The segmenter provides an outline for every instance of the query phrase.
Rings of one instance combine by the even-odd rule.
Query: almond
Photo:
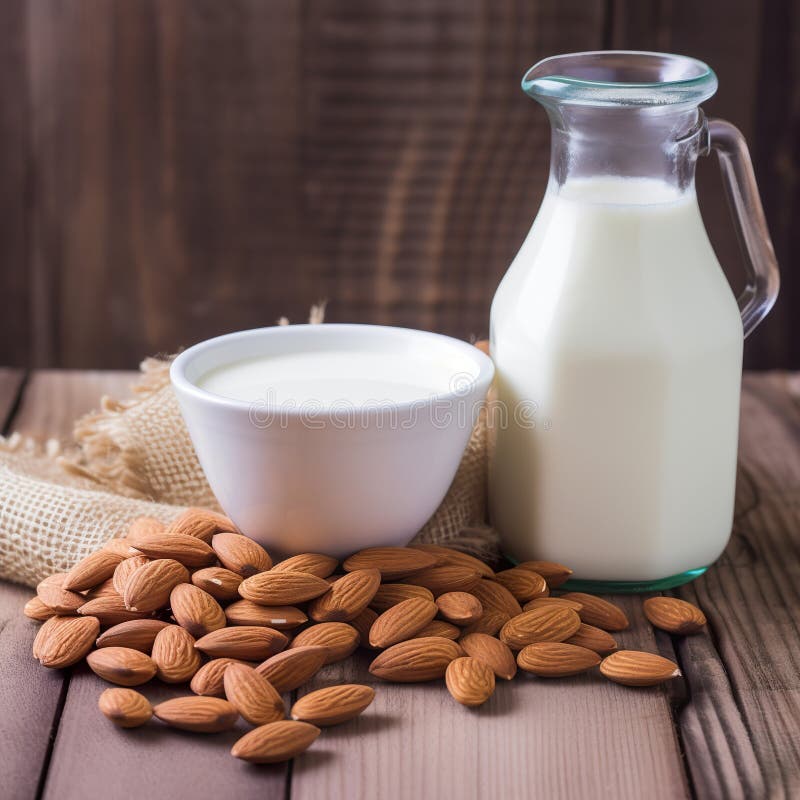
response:
[[[307,683],[325,664],[328,656],[328,648],[321,646],[302,646],[286,650],[271,657],[255,668],[258,673],[262,675],[274,686],[275,690],[282,693],[292,691]]]
[[[47,620],[39,630],[33,644],[34,655],[44,667],[62,668],[75,664],[89,653],[99,632],[99,622],[94,618],[69,617],[55,616]]]
[[[63,589],[69,591],[80,591],[90,589],[106,580],[112,576],[116,568],[123,558],[120,554],[107,550],[101,549],[85,557],[68,572],[62,585]]]
[[[481,580],[479,573],[465,567],[444,565],[427,568],[407,577],[405,581],[413,585],[422,586],[429,589],[436,597],[446,592],[459,591],[470,591]]]
[[[309,573],[291,571],[279,572],[268,571],[256,574],[244,580],[239,588],[239,592],[242,597],[262,605],[295,605],[315,598],[327,592],[330,587],[327,581]]]
[[[220,605],[212,596],[190,583],[183,583],[176,586],[171,592],[169,602],[172,613],[177,623],[195,637],[199,637],[226,626],[226,616]]]
[[[658,596],[649,598],[644,601],[644,612],[646,617],[654,626],[674,634],[684,635],[698,633],[706,624],[706,618],[702,611],[694,605],[686,601],[673,597]]]
[[[290,644],[290,649],[306,646],[321,646],[326,648],[327,654],[325,663],[329,664],[346,658],[354,652],[359,642],[359,635],[355,628],[346,623],[338,622],[317,624],[298,633]]]
[[[534,642],[547,641],[561,642],[574,635],[580,627],[581,622],[577,612],[567,608],[545,608],[528,611],[510,619],[503,627],[500,632],[500,639],[513,649],[518,650]]]
[[[188,567],[200,567],[207,566],[215,561],[216,556],[211,547],[200,539],[187,534],[136,534],[132,531],[127,538],[133,546],[143,554],[155,559],[172,559]]]
[[[249,626],[238,626],[238,627],[218,629],[209,633],[196,641],[195,647],[213,658],[226,657],[244,660],[261,661],[284,649],[288,641],[286,636],[279,631],[267,627]]]
[[[293,606],[261,606],[249,600],[242,599],[229,605],[224,612],[229,625],[253,625],[270,627],[280,630],[288,630],[298,627],[308,621],[306,615],[299,609]]]
[[[309,603],[308,614],[314,621],[321,622],[342,621],[346,622],[357,616],[369,605],[380,585],[381,579],[381,573],[376,569],[361,569],[353,571],[339,579],[331,585],[329,591]]]
[[[227,569],[219,567],[209,567],[195,571],[191,576],[191,580],[194,585],[205,591],[217,600],[223,602],[227,602],[239,599],[238,587],[243,580],[241,576]]]
[[[226,697],[246,721],[254,725],[262,725],[285,718],[285,708],[281,696],[265,677],[251,667],[243,664],[235,663],[229,665],[224,672],[223,680]]]
[[[428,589],[424,587],[401,583],[384,583],[377,590],[370,604],[371,608],[377,612],[381,613],[403,601],[413,597],[417,597],[434,601],[433,593]]]
[[[148,557],[140,555],[122,559],[114,571],[112,578],[112,584],[116,593],[124,597],[125,588],[130,577],[139,567],[143,566],[151,561]]]
[[[130,648],[146,653],[150,653],[157,634],[170,623],[164,621],[152,619],[138,619],[120,623],[109,628],[97,639],[96,646],[100,648],[113,646]]]
[[[409,548],[430,554],[436,558],[436,566],[458,566],[466,568],[478,573],[482,577],[491,579],[495,576],[493,570],[486,564],[475,557],[452,548],[430,544],[412,544]]]
[[[638,687],[655,685],[674,677],[679,677],[681,673],[677,665],[668,659],[652,653],[628,650],[621,650],[604,658],[600,665],[600,670],[603,675],[613,681],[624,685]]]
[[[369,631],[369,643],[375,648],[385,648],[413,637],[435,618],[438,610],[436,604],[430,600],[419,598],[411,598],[391,607],[377,618]]]
[[[462,637],[458,642],[466,654],[489,666],[497,677],[507,680],[513,679],[517,671],[517,663],[511,650],[505,643],[490,635],[482,633],[473,633]]]
[[[444,619],[456,625],[465,626],[479,619],[483,613],[482,603],[474,595],[464,592],[448,592],[439,596],[435,601],[439,612]]]
[[[60,615],[68,615],[75,614],[78,608],[86,602],[86,598],[77,592],[66,590],[62,587],[68,573],[57,573],[46,578],[38,584],[36,589],[37,595],[44,605]]]
[[[532,571],[540,575],[544,578],[551,589],[556,588],[568,580],[573,573],[571,569],[559,563],[550,561],[533,560],[524,562],[518,564],[518,568]]]
[[[154,517],[144,516],[136,519],[131,522],[129,526],[126,538],[132,537],[134,538],[145,535],[162,534],[166,533],[167,528],[165,524]]]
[[[177,625],[169,625],[157,633],[153,644],[151,656],[157,667],[157,677],[166,683],[188,683],[203,663],[199,653],[195,648],[195,639],[188,631]]]
[[[108,579],[84,594],[85,602],[99,597],[120,596],[113,584],[113,577]]]
[[[579,602],[562,597],[538,597],[525,603],[523,607],[523,611],[528,611],[536,608],[551,607],[565,607],[579,612],[583,606]]]
[[[119,647],[106,647],[89,653],[86,660],[90,668],[100,677],[110,682],[125,686],[134,686],[142,684],[148,681],[156,674],[157,668],[155,662],[147,655],[131,648]]]
[[[506,587],[493,580],[482,579],[469,591],[480,600],[485,612],[490,609],[494,609],[511,617],[519,615],[522,611],[520,604]]]
[[[404,547],[374,547],[362,550],[352,555],[343,562],[343,567],[346,572],[351,572],[364,569],[377,569],[380,573],[382,579],[386,581],[396,580],[434,566],[437,561],[436,557],[422,551]]]
[[[137,555],[138,555],[138,551],[129,544],[127,539],[114,537],[106,542],[101,549],[119,554],[124,559]]]
[[[357,684],[343,684],[320,689],[306,694],[295,703],[291,710],[291,718],[322,727],[337,725],[350,720],[362,713],[373,701],[375,693],[371,687]]]
[[[228,666],[233,663],[247,664],[247,662],[229,658],[215,658],[200,667],[191,680],[190,685],[191,690],[196,694],[204,696],[213,696],[224,697],[224,673]]]
[[[308,723],[291,720],[283,720],[258,727],[241,737],[232,747],[231,754],[235,757],[251,763],[276,763],[289,760],[299,755],[307,749],[319,735],[320,729]]]
[[[123,728],[132,728],[142,726],[151,719],[153,713],[151,704],[143,695],[133,689],[121,688],[108,688],[100,695],[98,706],[101,712],[116,725]]]
[[[235,532],[236,528],[233,522],[227,517],[211,510],[200,508],[189,508],[173,520],[166,532],[170,534],[190,535],[209,544],[214,535],[221,532]]]
[[[446,638],[454,641],[459,639],[463,630],[452,624],[442,620],[434,619],[415,634],[414,638],[430,637],[430,636]]]
[[[215,534],[212,539],[211,545],[223,567],[245,578],[269,570],[272,566],[271,558],[265,549],[253,540],[245,536],[234,533],[225,532]]]
[[[374,649],[369,642],[369,632],[376,619],[378,618],[378,614],[371,608],[366,608],[356,617],[349,622],[358,632],[360,640],[360,646],[367,649]]]
[[[48,634],[46,631],[43,635],[42,630],[44,626],[42,625],[37,632],[33,640],[31,650],[34,658],[39,660],[40,650],[44,647]],[[49,619],[62,618],[55,615]],[[44,622],[50,621],[48,620]]]
[[[26,617],[35,621],[42,622],[56,615],[56,612],[44,604],[38,596],[34,596],[24,606],[23,612]]]
[[[279,572],[291,571],[308,573],[324,579],[328,577],[334,573],[338,565],[338,560],[326,555],[311,553],[302,553],[289,558],[271,567],[273,572]]]
[[[517,601],[521,603],[529,601],[535,598],[549,595],[549,589],[544,577],[532,571],[518,568],[513,568],[496,573],[495,579],[501,585],[508,589]]]
[[[369,669],[370,673],[384,680],[404,683],[430,681],[444,677],[448,663],[464,654],[459,645],[451,640],[440,637],[425,637],[412,639],[398,643],[379,654],[371,663]]]
[[[620,631],[629,627],[629,620],[621,608],[611,602],[596,596],[580,592],[570,592],[562,596],[567,599],[573,600],[582,604],[582,608],[579,613],[582,622],[610,631]]]
[[[208,733],[215,733],[225,731],[233,728],[238,718],[238,714],[231,703],[221,698],[198,696],[185,696],[171,699],[158,704],[153,709],[154,715],[163,722],[172,727],[193,732]]]
[[[507,621],[511,618],[509,614],[494,608],[485,609],[480,619],[473,623],[463,628],[462,635],[467,635],[473,633],[484,633],[492,636],[496,635]]]
[[[582,623],[577,632],[565,641],[570,644],[577,645],[592,650],[600,655],[606,655],[616,651],[618,646],[616,641],[608,632],[596,627]]]
[[[561,642],[538,642],[526,646],[518,653],[517,660],[519,667],[523,670],[541,677],[563,677],[576,675],[587,671],[598,665],[601,660],[599,655],[592,650],[575,645]]]
[[[133,611],[153,611],[164,607],[168,604],[172,590],[180,584],[187,583],[190,579],[189,573],[185,566],[173,559],[157,559],[143,564],[130,575],[125,585],[124,598],[126,608]]]
[[[94,598],[85,603],[78,609],[78,613],[85,616],[93,616],[98,619],[102,627],[110,627],[129,620],[147,618],[152,616],[150,612],[132,611],[126,608],[123,598],[118,595],[109,595]]]
[[[467,656],[454,659],[447,667],[445,678],[447,688],[453,698],[459,703],[468,707],[476,707],[481,705],[489,699],[495,690],[495,675],[490,667],[477,659]]]

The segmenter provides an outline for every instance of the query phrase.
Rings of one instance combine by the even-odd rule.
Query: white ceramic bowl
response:
[[[221,506],[243,532],[264,545],[286,553],[319,552],[341,557],[364,547],[407,544],[435,511],[450,485],[495,371],[489,358],[472,345],[449,337],[420,331],[382,326],[326,324],[281,326],[237,332],[199,343],[178,355],[171,368],[171,380],[202,467]],[[391,358],[413,358],[429,369],[445,370],[448,391],[415,401],[351,407],[343,417],[341,406],[316,406],[310,419],[308,409],[271,406],[265,401],[253,403],[229,399],[200,388],[197,384],[212,369],[248,358],[341,349],[366,350]]]

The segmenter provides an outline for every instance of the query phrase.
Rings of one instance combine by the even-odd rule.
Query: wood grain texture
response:
[[[8,427],[11,420],[11,415],[17,402],[19,394],[22,388],[24,377],[23,371],[11,368],[0,368],[0,432],[4,433],[8,433]]]
[[[31,286],[29,268],[29,224],[31,208],[30,175],[31,118],[27,90],[27,3],[23,0],[7,0],[0,4],[0,296],[3,300],[3,312],[0,316],[0,364],[28,365],[31,356],[29,335]]]
[[[800,379],[777,372],[764,376],[745,375],[742,402],[737,507],[732,539],[722,558],[704,577],[679,590],[678,595],[701,606],[709,621],[710,636],[689,637],[676,643],[691,700],[680,716],[680,726],[693,785],[699,797],[791,798],[800,795],[800,549]]]
[[[25,618],[22,613],[23,606],[32,594],[31,590],[0,581],[0,661],[3,677],[0,681],[0,708],[5,710],[0,716],[0,773],[3,777],[2,795],[12,800],[38,797],[41,773],[49,756],[52,735],[58,726],[68,671],[43,669],[31,656],[31,646],[39,626]],[[0,416],[5,422],[5,432],[17,430],[26,435],[64,437],[70,435],[74,418],[96,407],[102,392],[119,393],[134,375],[128,373],[69,373],[55,371],[32,375],[25,385],[17,413],[9,418],[22,385],[22,373],[17,370],[0,370]],[[92,797],[92,791],[83,796]]]
[[[327,297],[329,320],[410,325],[465,337],[486,335],[491,297],[532,222],[548,175],[549,127],[544,113],[519,90],[520,75],[537,59],[554,53],[608,47],[653,48],[698,55],[718,70],[721,89],[706,109],[739,125],[750,143],[784,278],[783,293],[773,314],[745,348],[748,366],[800,366],[800,345],[790,313],[800,289],[790,265],[798,245],[793,222],[798,208],[800,49],[796,48],[798,17],[791,0],[710,2],[639,0],[502,0],[370,0],[295,2],[291,0],[139,0],[9,0],[0,17],[3,95],[16,101],[0,103],[0,289],[9,301],[0,328],[0,362],[39,366],[130,367],[146,354],[165,352],[234,329],[272,324],[280,315],[303,321],[311,304]],[[742,263],[714,158],[699,164],[700,201],[714,246],[735,287],[743,283]]]
[[[760,190],[778,260],[781,267],[781,294],[772,313],[750,347],[754,364],[796,369],[800,366],[800,338],[796,333],[796,308],[800,291],[800,279],[795,268],[800,250],[800,233],[796,221],[800,212],[800,182],[798,178],[798,162],[800,158],[800,49],[797,45],[800,35],[800,10],[792,0],[776,0],[762,5],[762,19],[759,43],[761,57],[758,64],[755,130],[750,143]]]
[[[0,662],[2,666],[2,678],[0,682],[0,708],[4,709],[0,717],[0,773],[3,777],[2,796],[8,800],[25,800],[36,797],[41,773],[48,753],[50,736],[57,718],[59,703],[65,678],[65,671],[44,669],[31,655],[31,647],[39,626],[22,615],[23,606],[32,595],[31,589],[0,582]]]
[[[166,351],[227,330],[273,323],[283,313],[302,319],[316,296],[307,289],[301,258],[298,157],[301,139],[297,126],[302,95],[297,84],[299,3],[283,0],[263,3],[252,0],[181,2],[80,0],[68,3],[46,0],[30,5],[32,108],[37,122],[33,148],[36,162],[35,271],[52,290],[37,315],[37,324],[49,328],[38,335],[37,364],[132,366],[145,354]]]
[[[218,734],[194,734],[171,729],[155,720],[138,729],[120,730],[104,718],[97,707],[98,696],[109,685],[95,675],[84,665],[74,670],[60,723],[43,795],[44,800],[74,800],[98,797],[98,776],[103,776],[102,797],[106,800],[130,800],[137,797],[158,800],[237,798],[243,800],[284,800],[287,769],[285,764],[257,768],[243,763],[229,755],[235,741],[252,728],[241,719],[233,730]],[[152,680],[144,687],[136,687],[154,703],[174,697],[190,694],[188,687],[168,686]],[[76,745],[80,750],[80,758],[76,753]]]
[[[610,683],[597,673],[563,680],[538,679],[522,675],[512,682],[498,681],[494,696],[481,709],[471,710],[458,705],[447,692],[443,680],[426,684],[394,685],[374,680],[367,669],[371,656],[360,651],[357,658],[326,667],[301,693],[342,681],[373,685],[377,698],[361,717],[337,728],[325,730],[313,749],[294,761],[291,789],[292,800],[394,798],[436,798],[440,800],[478,800],[482,798],[583,798],[595,796],[600,786],[604,794],[618,798],[684,798],[689,796],[667,692],[663,688],[636,690]],[[658,651],[652,629],[643,617],[640,598],[617,598],[631,618],[632,628],[618,636],[626,647]]]
[[[22,615],[22,609],[32,592],[28,589],[0,582],[0,663],[3,667],[0,682],[0,708],[4,709],[0,717],[0,772],[3,784],[2,795],[10,800],[24,800],[35,797],[41,770],[48,748],[48,741],[63,682],[63,672],[43,670],[30,656],[30,649],[38,627]],[[22,385],[22,372],[4,369],[0,373],[0,417],[7,432],[9,417]]]
[[[310,4],[307,18],[304,81],[308,94],[306,166],[313,190],[309,197],[309,218],[316,220],[317,250],[314,284],[329,298],[331,319],[411,325],[466,337],[487,334],[489,305],[495,289],[530,226],[546,182],[549,163],[549,127],[545,115],[518,90],[521,76],[534,61],[553,52],[600,48],[604,8],[599,2],[424,2],[338,3],[326,0]]]

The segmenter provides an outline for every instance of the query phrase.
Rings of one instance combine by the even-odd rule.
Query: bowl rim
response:
[[[314,331],[333,333],[349,333],[361,336],[377,331],[384,335],[435,341],[458,351],[474,362],[478,369],[469,391],[460,393],[455,389],[405,401],[392,402],[388,401],[379,405],[353,405],[349,411],[362,415],[374,415],[391,409],[400,411],[431,406],[436,403],[449,402],[460,397],[468,398],[478,391],[480,399],[484,399],[494,376],[495,367],[490,357],[472,344],[447,335],[404,327],[353,323],[303,324],[275,325],[232,332],[201,341],[183,350],[173,361],[169,369],[170,380],[177,393],[183,393],[201,402],[222,408],[250,413],[255,403],[225,397],[201,388],[186,377],[187,368],[199,355],[228,343],[252,338],[289,336]],[[262,403],[264,411],[278,411],[287,418],[302,417],[310,412],[302,404],[292,407]],[[342,414],[341,405],[320,403],[314,406],[315,418]]]

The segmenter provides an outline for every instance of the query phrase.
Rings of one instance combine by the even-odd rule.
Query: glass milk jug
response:
[[[729,538],[733,514],[743,340],[771,309],[778,291],[778,271],[745,142],[738,130],[727,122],[706,119],[698,105],[716,92],[717,76],[702,62],[674,55],[630,52],[596,52],[551,57],[532,67],[523,80],[524,91],[544,106],[552,127],[551,164],[548,188],[531,230],[495,294],[491,314],[491,352],[496,368],[490,439],[490,512],[509,556],[516,560],[541,559],[565,563],[575,571],[570,586],[598,591],[642,591],[676,586],[701,574],[721,554]],[[702,222],[694,187],[695,159],[717,150],[728,197],[748,265],[748,285],[737,303],[719,265]]]

